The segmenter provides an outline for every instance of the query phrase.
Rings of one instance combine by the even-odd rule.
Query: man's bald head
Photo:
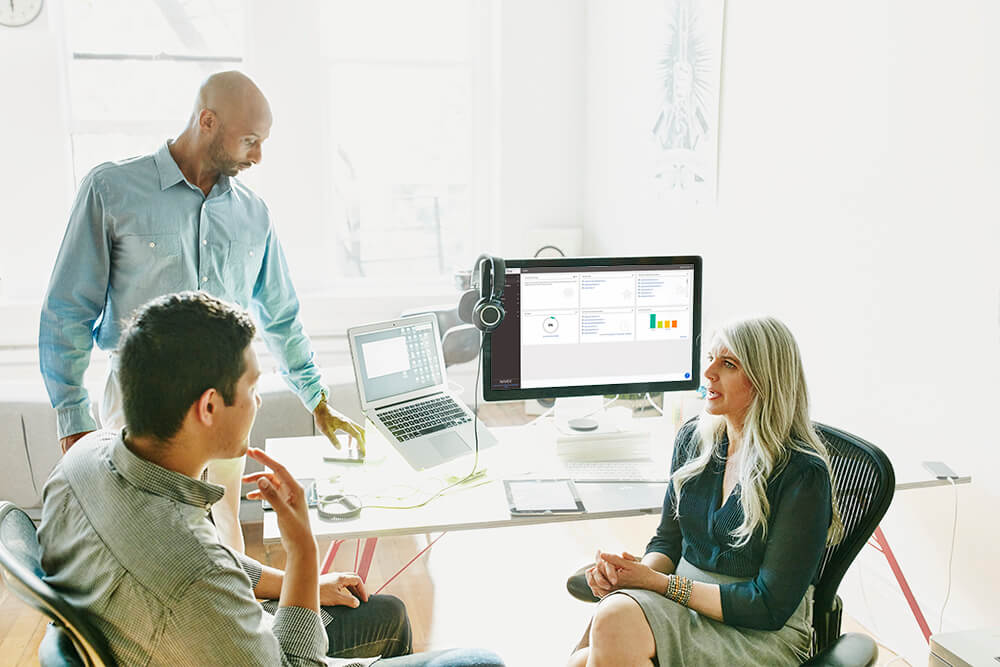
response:
[[[212,110],[223,123],[241,114],[262,119],[266,117],[269,121],[271,114],[269,104],[261,91],[251,79],[240,71],[227,71],[213,74],[204,81],[198,92],[194,113],[196,117],[204,110]]]
[[[190,123],[174,145],[175,158],[179,155],[198,166],[197,173],[206,174],[206,188],[215,182],[218,173],[232,176],[262,160],[261,145],[269,135],[272,123],[272,116],[269,104],[263,94],[250,78],[238,71],[225,71],[208,76],[199,89]]]

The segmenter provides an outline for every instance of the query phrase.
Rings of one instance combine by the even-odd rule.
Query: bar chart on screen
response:
[[[675,319],[658,319],[656,313],[650,313],[649,318],[649,328],[654,329],[659,328],[674,329],[678,328],[678,321]]]

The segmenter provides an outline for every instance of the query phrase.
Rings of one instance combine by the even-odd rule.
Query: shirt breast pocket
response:
[[[252,294],[262,265],[263,255],[263,246],[255,245],[237,241],[231,241],[227,261],[226,272],[232,294],[237,299],[248,299]]]
[[[183,288],[184,280],[182,250],[179,236],[175,234],[156,234],[154,235],[128,235],[121,237],[122,252],[118,256],[118,263],[124,269],[122,277],[131,280],[141,279],[143,283],[155,286],[160,292],[164,293]]]

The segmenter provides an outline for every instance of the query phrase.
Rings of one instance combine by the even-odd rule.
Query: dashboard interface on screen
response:
[[[508,260],[503,297],[507,317],[487,342],[489,352],[485,360],[487,398],[492,400],[591,393],[598,387],[622,392],[697,388],[699,378],[697,340],[700,324],[700,257],[684,257],[604,260],[531,260]]]

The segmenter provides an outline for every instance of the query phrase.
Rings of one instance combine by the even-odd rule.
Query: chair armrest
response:
[[[567,579],[566,586],[568,591],[571,595],[579,600],[590,603],[594,603],[599,602],[599,598],[595,597],[585,579],[585,571],[590,568],[593,564],[589,564],[582,567]]]
[[[866,635],[858,633],[848,633],[841,636],[820,653],[803,663],[803,667],[870,667],[875,664],[878,656],[878,647],[872,638]]]
[[[85,664],[79,655],[68,633],[51,622],[47,627],[44,635],[40,643],[38,652],[39,662],[42,667],[81,667]]]

